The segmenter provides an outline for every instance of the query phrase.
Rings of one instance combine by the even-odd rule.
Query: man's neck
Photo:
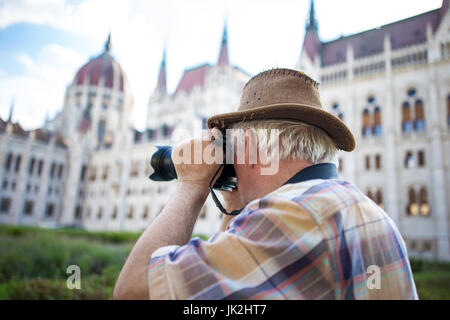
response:
[[[297,173],[307,167],[311,166],[312,164],[308,162],[296,160],[284,160],[279,162],[279,169],[276,175],[258,175],[255,179],[254,187],[252,188],[251,193],[247,194],[246,204],[253,200],[258,199],[263,197],[269,193],[274,191],[279,188],[287,181]],[[255,168],[259,173],[261,168]]]

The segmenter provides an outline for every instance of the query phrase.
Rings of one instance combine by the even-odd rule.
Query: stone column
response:
[[[398,175],[396,153],[396,129],[397,123],[394,110],[395,110],[392,74],[391,57],[391,50],[390,35],[386,33],[384,40],[385,66],[385,105],[381,107],[382,117],[382,131],[384,143],[386,147],[382,162],[385,179],[385,186],[383,189],[383,197],[385,200],[385,210],[398,226],[399,220],[399,208],[398,201],[400,197],[398,187]]]
[[[80,172],[81,174],[81,168],[83,161],[82,153],[83,149],[83,145],[79,144],[73,139],[69,144],[68,163],[67,174],[66,179],[64,183],[64,193],[63,197],[61,214],[58,221],[61,226],[73,225],[75,221],[74,211],[78,195]]]
[[[355,94],[354,81],[353,67],[354,61],[354,52],[352,46],[348,44],[347,49],[347,81],[346,90],[348,95],[347,102],[346,112],[344,114],[344,121],[351,130],[356,138],[358,128],[356,128],[356,122],[354,118],[358,116],[357,107],[357,103]],[[350,153],[341,151],[343,162],[343,170],[345,177],[349,182],[356,183],[356,150]],[[356,148],[358,148],[358,140],[357,142]]]
[[[131,135],[131,132],[123,130],[119,136],[120,140],[117,142],[121,145],[115,145],[116,154],[123,154],[118,159],[121,165],[121,174],[118,179],[119,183],[118,208],[119,230],[123,232],[124,228],[127,211],[126,201],[127,195],[126,193],[128,186],[130,171],[131,156],[130,155],[130,145],[132,144],[133,138]]]

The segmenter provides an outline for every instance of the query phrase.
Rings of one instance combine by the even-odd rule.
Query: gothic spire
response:
[[[107,39],[104,46],[104,51],[105,53],[109,53],[111,49],[111,32],[109,32],[108,35]]]
[[[9,113],[8,120],[7,122],[9,123],[12,122],[12,118],[14,110],[14,106],[15,102],[14,97],[11,101]]]
[[[306,26],[306,31],[313,31],[317,32],[318,30],[318,23],[315,15],[314,0],[311,0],[310,3],[310,7],[309,14]]]
[[[159,72],[157,85],[156,87],[156,91],[158,91],[160,93],[166,94],[167,92],[167,86],[166,67],[166,47],[164,47],[163,55],[161,63]]]
[[[222,38],[221,45],[218,62],[217,64],[220,66],[229,66],[228,49],[227,22],[225,19],[223,33]]]

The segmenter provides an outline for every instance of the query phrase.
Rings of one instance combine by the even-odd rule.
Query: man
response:
[[[354,137],[344,123],[322,108],[317,83],[301,72],[287,69],[277,69],[261,73],[251,79],[245,86],[237,112],[214,116],[208,120],[208,126],[213,129],[205,140],[201,141],[203,148],[208,146],[212,137],[217,137],[219,129],[240,129],[245,132],[244,163],[234,163],[237,179],[237,191],[230,193],[224,192],[227,212],[243,208],[237,216],[225,216],[220,231],[208,240],[190,239],[195,222],[208,195],[208,186],[219,164],[174,164],[179,179],[175,192],[161,213],[144,232],[130,254],[121,272],[114,291],[115,299],[393,299],[418,299],[404,242],[396,226],[387,214],[352,184],[338,179],[334,163],[338,149],[351,152],[355,147]],[[268,150],[278,146],[278,170],[270,175],[260,173],[268,165],[259,154],[252,163],[252,150],[264,148]],[[182,153],[200,141],[195,139],[174,148],[173,154]],[[270,134],[274,130],[279,134],[275,138]]]

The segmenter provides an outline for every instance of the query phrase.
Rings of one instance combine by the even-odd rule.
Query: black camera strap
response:
[[[213,184],[215,179],[219,173],[225,165],[224,163],[220,165],[218,169],[215,173],[210,181],[209,185],[209,189],[214,202],[215,202],[216,205],[223,214],[230,215],[234,216],[240,213],[243,209],[243,208],[236,210],[230,211],[232,212],[227,212],[220,202],[220,201],[217,196],[213,190]]]

